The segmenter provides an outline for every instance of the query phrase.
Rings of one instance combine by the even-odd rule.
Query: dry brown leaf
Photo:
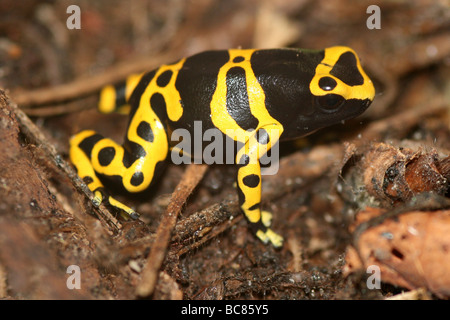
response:
[[[354,247],[350,247],[347,252],[344,271],[346,275],[374,264],[380,268],[381,276],[381,281],[410,289],[424,287],[441,298],[450,298],[450,236],[450,210],[440,210],[438,211],[413,211],[402,214],[394,218],[386,219],[383,223],[369,228],[361,234],[357,242],[358,253]],[[358,225],[384,213],[380,208],[366,208],[366,210],[359,213],[355,224],[351,226],[351,231],[355,230]]]
[[[368,192],[382,202],[386,202],[391,203],[397,201],[405,202],[415,195],[424,192],[433,192],[444,195],[448,187],[448,181],[445,174],[440,171],[440,163],[445,160],[440,160],[436,151],[432,150],[428,152],[421,150],[414,150],[407,148],[399,148],[383,143],[376,143],[372,147],[366,154],[363,161],[364,177],[364,183]]]

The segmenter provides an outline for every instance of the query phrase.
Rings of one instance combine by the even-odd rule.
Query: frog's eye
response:
[[[321,89],[325,91],[330,91],[334,89],[336,87],[337,83],[333,78],[326,76],[320,79],[318,84]]]
[[[335,94],[328,94],[326,95],[317,97],[317,103],[320,109],[321,109],[325,112],[329,113],[334,112],[342,106],[345,100],[342,96]]]

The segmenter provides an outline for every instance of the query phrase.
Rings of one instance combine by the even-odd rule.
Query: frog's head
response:
[[[347,47],[340,46],[324,49],[324,59],[316,66],[313,78],[310,83],[309,88],[312,98],[312,102],[307,114],[303,113],[298,120],[297,125],[297,130],[306,134],[317,129],[334,124],[338,123],[343,120],[350,119],[363,113],[369,106],[374,99],[375,91],[373,84],[362,68],[358,57],[352,49]]]

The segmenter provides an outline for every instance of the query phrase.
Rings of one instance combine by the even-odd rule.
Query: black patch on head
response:
[[[365,82],[357,67],[357,61],[355,55],[349,51],[342,54],[332,69],[330,74],[338,78],[345,83],[350,86],[354,86],[361,85]]]
[[[167,70],[157,77],[156,82],[159,87],[163,87],[168,86],[166,85],[170,82],[171,76],[172,78],[173,73],[171,70]]]
[[[319,81],[319,86],[322,90],[326,91],[330,91],[334,89],[336,87],[337,83],[333,78],[329,77],[322,77]]]
[[[244,185],[248,186],[246,187],[254,188],[258,186],[260,182],[260,179],[258,175],[254,174],[250,174],[250,175],[244,177],[243,180]]]
[[[115,156],[116,152],[114,147],[106,147],[102,149],[101,149],[98,154],[98,159],[101,166],[108,166],[113,160]]]
[[[81,142],[79,144],[79,148],[87,155],[90,160],[92,156],[92,150],[95,144],[104,138],[103,137],[103,136],[99,134],[95,134],[86,138]]]
[[[289,128],[295,127],[294,123],[299,115],[307,115],[311,111],[307,109],[310,105],[313,97],[309,88],[310,83],[314,76],[317,65],[324,59],[324,50],[319,50],[315,51],[309,50],[279,49],[272,49],[268,50],[257,50],[252,54],[250,62],[255,75],[265,94],[265,105],[270,115],[281,123],[285,128],[283,134],[284,138],[290,135]]]
[[[259,143],[260,144],[265,145],[269,143],[270,139],[270,137],[267,131],[263,128],[262,128],[258,130],[256,134],[256,138]]]
[[[144,180],[144,176],[142,172],[135,172],[132,177],[130,181],[130,183],[134,186],[139,186],[143,181]]]
[[[137,135],[141,138],[148,142],[153,142],[154,140],[154,136],[153,132],[149,123],[145,121],[141,121],[138,126],[137,129]]]
[[[233,61],[234,63],[238,63],[244,61],[245,59],[245,58],[241,56],[238,56],[234,58]]]
[[[226,104],[227,110],[230,115],[243,130],[256,129],[259,123],[258,119],[253,116],[250,109],[245,72],[244,68],[238,67],[234,67],[229,69],[226,76],[227,93],[226,98]]]

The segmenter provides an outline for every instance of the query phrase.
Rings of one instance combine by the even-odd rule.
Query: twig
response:
[[[16,91],[11,94],[14,98],[16,103],[23,108],[27,108],[66,101],[77,98],[84,97],[99,90],[103,86],[122,80],[130,74],[148,71],[163,63],[170,63],[174,58],[174,51],[168,54],[163,54],[149,58],[143,57],[138,58],[118,64],[104,72],[97,75],[86,77],[81,77],[72,82],[58,86],[30,91]]]
[[[75,171],[58,153],[53,145],[49,143],[45,136],[42,132],[27,116],[19,107],[4,94],[4,91],[0,90],[0,96],[5,97],[6,101],[14,113],[20,126],[20,129],[29,141],[44,151],[48,158],[52,160],[57,167],[61,169],[74,184],[74,187],[92,201],[93,199],[93,195],[86,185],[78,176]],[[113,233],[117,233],[121,228],[120,224],[108,211],[103,209],[102,206],[95,209],[101,219],[109,228]]]
[[[78,112],[80,111],[95,108],[96,104],[91,102],[92,99],[88,98],[83,98],[83,101],[79,100],[70,103],[59,105],[55,105],[43,107],[35,108],[29,108],[23,110],[28,116],[35,117],[49,117]]]
[[[201,233],[206,229],[211,228],[228,220],[234,219],[242,213],[237,200],[237,196],[234,196],[192,214],[178,222],[175,228],[175,232],[172,240],[180,243],[185,241],[187,239],[195,238],[195,234]]]
[[[171,201],[165,213],[162,218],[156,233],[155,241],[152,247],[145,266],[142,272],[141,278],[142,280],[136,289],[136,294],[141,297],[148,297],[153,293],[157,280],[160,268],[166,255],[168,245],[170,240],[171,234],[174,228],[179,214],[188,197],[202,178],[207,169],[207,165],[200,165],[190,164],[186,170],[172,197]]]
[[[182,247],[178,252],[177,250],[176,255],[180,256],[199,247],[211,239],[215,238],[216,237],[220,234],[224,232],[232,226],[236,224],[241,221],[244,217],[242,214],[237,216],[232,220],[225,224],[223,224],[217,228],[217,229],[203,237],[198,241],[196,241],[193,243],[189,245]]]

